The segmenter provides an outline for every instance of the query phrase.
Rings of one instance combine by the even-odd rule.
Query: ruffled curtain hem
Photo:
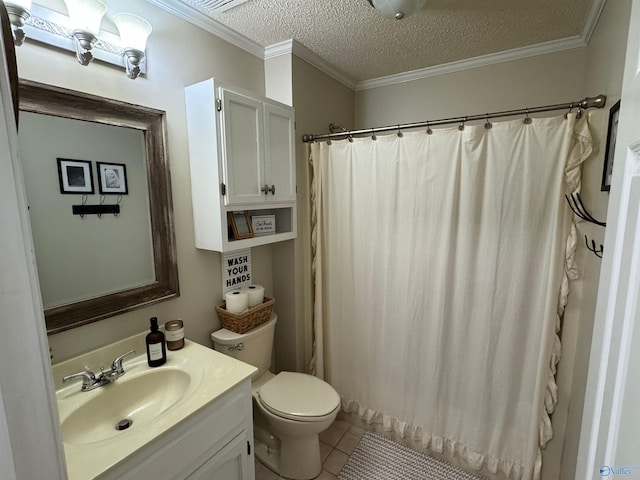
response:
[[[376,424],[382,425],[384,431],[393,432],[402,438],[408,438],[421,443],[422,447],[438,454],[444,453],[459,458],[473,470],[480,471],[484,467],[493,474],[502,473],[515,480],[521,480],[524,470],[524,465],[515,461],[495,457],[488,454],[475,451],[471,449],[463,443],[455,439],[434,435],[425,431],[422,427],[399,420],[381,412],[366,408],[354,400],[342,398],[342,409],[346,412],[355,414],[369,425]]]

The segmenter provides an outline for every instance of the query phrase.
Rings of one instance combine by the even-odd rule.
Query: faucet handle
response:
[[[63,377],[63,384],[68,383],[75,380],[82,379],[82,385],[81,390],[84,391],[91,389],[96,383],[96,377],[92,372],[88,371],[85,371],[76,373]]]
[[[131,350],[131,351],[125,353],[119,356],[113,361],[111,369],[116,372],[121,375],[125,373],[122,365],[123,359],[130,355],[135,354],[135,350]]]

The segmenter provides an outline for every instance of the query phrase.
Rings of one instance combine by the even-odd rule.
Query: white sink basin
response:
[[[189,388],[192,381],[197,381],[187,371],[175,368],[156,368],[135,375],[125,374],[113,383],[96,389],[94,395],[72,412],[61,424],[63,441],[72,444],[86,444],[104,440],[111,437],[122,435],[130,428],[144,428],[145,424],[163,414],[168,409],[194,390]]]
[[[53,373],[57,383],[56,397],[69,480],[91,480],[103,476],[132,454],[160,437],[202,408],[211,403],[240,382],[251,377],[256,368],[208,348],[187,340],[183,349],[167,352],[167,364],[152,369],[147,365],[144,340],[146,332],[53,366]],[[114,358],[131,349],[143,354],[124,360],[123,367],[126,373],[112,383],[83,393],[80,382],[64,385],[60,382],[64,376],[84,370],[91,370],[98,375],[101,366],[109,366]],[[121,431],[116,428],[119,422],[127,419],[131,421],[131,425]]]

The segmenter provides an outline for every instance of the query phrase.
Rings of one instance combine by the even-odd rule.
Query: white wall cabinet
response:
[[[212,79],[185,88],[196,247],[221,252],[241,249],[296,238],[296,207],[294,113],[292,107],[252,94]],[[250,215],[275,215],[276,233],[238,240],[232,238],[227,218],[228,212],[248,211]]]
[[[254,480],[255,476],[253,445],[252,405],[250,379],[246,380],[163,436],[141,449],[101,477],[105,480],[163,479],[216,480]]]

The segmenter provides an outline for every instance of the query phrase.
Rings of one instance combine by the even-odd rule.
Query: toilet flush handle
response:
[[[245,348],[243,343],[239,343],[238,345],[232,346],[228,348],[228,351],[241,351]]]

